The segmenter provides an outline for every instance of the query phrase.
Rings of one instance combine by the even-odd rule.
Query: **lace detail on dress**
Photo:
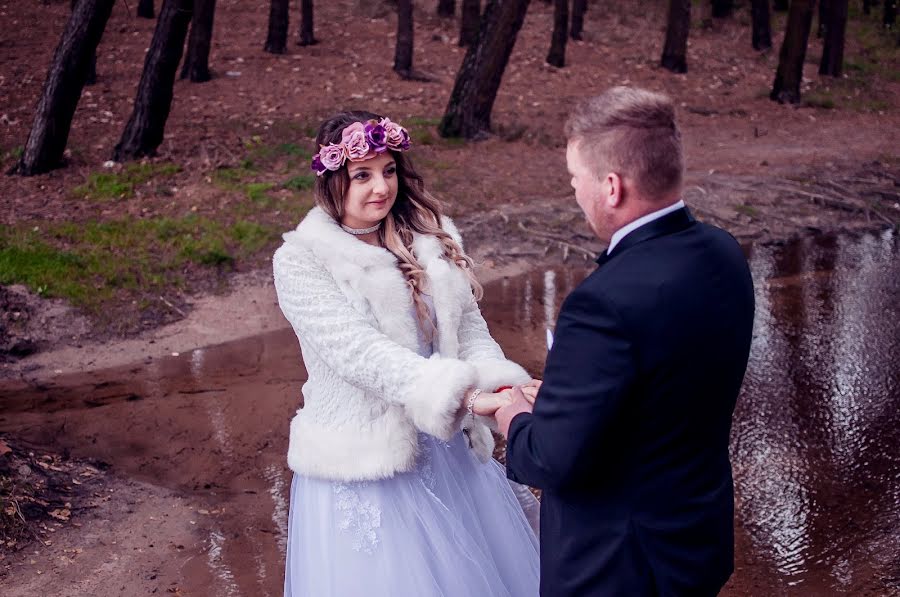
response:
[[[341,515],[338,524],[339,530],[352,533],[352,546],[355,551],[362,551],[368,554],[373,554],[379,543],[379,538],[376,531],[381,525],[381,513],[380,509],[367,500],[363,500],[355,487],[366,487],[368,483],[357,483],[353,484],[337,483],[333,485],[337,508]]]

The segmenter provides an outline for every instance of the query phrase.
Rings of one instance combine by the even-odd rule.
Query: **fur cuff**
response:
[[[487,361],[478,361],[473,363],[477,373],[477,386],[486,392],[492,392],[497,388],[506,385],[514,385],[526,383],[531,380],[531,376],[518,364],[509,360],[489,360]]]
[[[409,389],[409,393],[403,401],[406,411],[418,429],[447,442],[459,427],[460,420],[465,411],[463,407],[465,392],[476,385],[477,374],[474,365],[455,359],[445,359],[433,355],[422,367],[417,379]]]

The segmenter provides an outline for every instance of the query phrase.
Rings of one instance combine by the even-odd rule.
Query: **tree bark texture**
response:
[[[137,7],[137,16],[144,18],[151,19],[155,18],[154,0],[139,0]]]
[[[712,0],[712,16],[715,18],[727,18],[733,15],[734,4],[733,0]]]
[[[798,103],[800,99],[800,87],[802,80],[803,68],[814,12],[815,0],[792,0],[790,6],[785,37],[781,49],[779,63],[770,97],[774,101],[781,103]]]
[[[573,40],[583,40],[583,31],[584,17],[587,10],[587,0],[573,0],[571,28],[570,35]]]
[[[827,29],[828,21],[828,16],[829,6],[832,2],[832,0],[819,0],[818,8],[817,37],[819,38],[823,38]]]
[[[568,9],[568,4],[569,0],[554,0],[554,25],[551,38],[551,45],[546,60],[551,65],[560,68],[565,67],[565,54],[568,35],[568,22],[569,18]]]
[[[46,172],[59,166],[62,160],[75,111],[91,67],[91,62],[110,16],[115,0],[79,0],[75,6],[54,54],[35,112],[35,117],[21,157],[16,167],[17,173],[28,176]]]
[[[752,45],[755,50],[767,50],[772,47],[771,28],[771,21],[769,9],[769,0],[752,0],[751,8],[752,22]]]
[[[89,68],[85,84],[89,86],[97,83],[97,71],[96,67],[97,63],[97,54],[95,49],[91,56]],[[71,9],[73,14],[74,14],[78,0],[71,0]]]
[[[779,12],[784,12],[788,11],[789,7],[789,0],[774,0],[773,5],[774,11]]]
[[[413,7],[412,0],[399,0],[397,5],[398,11],[398,25],[395,50],[394,66],[394,70],[404,78],[408,78],[412,76],[412,70],[414,39]]]
[[[213,28],[216,0],[195,0],[195,10],[190,29],[186,55],[180,75],[181,80],[187,78],[194,83],[209,81],[211,77],[208,64]]]
[[[490,131],[491,111],[505,70],[527,11],[529,0],[488,0],[483,16],[477,42],[469,47],[455,82],[445,114],[439,126],[439,134],[444,137],[462,137],[471,139],[485,135]]]
[[[476,43],[481,19],[481,13],[480,0],[462,0],[461,11],[461,18],[459,46],[464,47]]]
[[[883,21],[883,26],[888,29],[893,28],[896,22],[897,6],[897,0],[884,0]]]
[[[303,46],[317,45],[318,41],[314,36],[314,7],[313,0],[301,0],[301,18],[298,45]]]
[[[822,58],[820,63],[819,74],[837,77],[842,76],[843,66],[843,59],[845,40],[845,36],[848,14],[848,0],[829,0],[827,4],[825,35]]]
[[[114,151],[113,160],[120,161],[154,155],[164,136],[165,125],[171,106],[174,82],[182,55],[188,30],[193,14],[194,0],[164,0],[151,44],[146,57],[131,116]]]
[[[455,16],[455,0],[439,0],[437,7],[437,13],[439,17],[449,18]]]
[[[691,19],[691,0],[670,0],[667,30],[661,62],[662,67],[676,73],[687,73],[686,51]]]
[[[289,22],[289,0],[271,0],[267,38],[264,47],[264,51],[275,54],[284,54],[286,50]]]

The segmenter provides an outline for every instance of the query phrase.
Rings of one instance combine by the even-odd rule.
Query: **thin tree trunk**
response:
[[[410,78],[412,74],[413,50],[414,44],[413,9],[412,0],[399,0],[397,5],[398,13],[398,26],[396,40],[394,64],[394,70],[404,78]]]
[[[830,0],[828,12],[826,16],[827,20],[826,32],[820,66],[819,74],[840,77],[842,73],[846,26],[848,15],[848,0]]]
[[[769,8],[769,0],[752,0],[751,10],[752,16],[752,45],[755,50],[767,50],[772,47],[771,28],[771,22]]]
[[[527,11],[529,0],[489,0],[483,16],[477,42],[469,47],[459,72],[444,116],[439,126],[439,134],[444,137],[478,138],[490,132],[492,108],[505,70]]]
[[[770,98],[781,103],[799,103],[804,61],[813,18],[815,0],[792,0],[790,6],[785,37],[781,49],[779,63]]]
[[[819,0],[818,11],[817,38],[823,38],[826,33],[828,25],[828,14],[830,9],[829,5],[832,4],[832,0]]]
[[[437,7],[437,13],[439,17],[447,18],[455,16],[455,0],[439,0]]]
[[[97,72],[96,68],[97,60],[96,48],[91,56],[89,68],[85,84],[89,86],[96,84],[97,80]],[[71,9],[73,14],[74,14],[78,0],[71,0]]]
[[[155,18],[154,0],[139,0],[137,7],[137,16],[144,18],[151,19]]]
[[[164,0],[151,44],[146,57],[131,116],[114,151],[113,158],[116,162],[155,154],[156,150],[163,140],[166,121],[171,107],[174,83],[193,13],[194,0]]]
[[[568,36],[568,4],[569,0],[554,0],[554,25],[552,33],[551,44],[546,60],[548,64],[560,68],[565,67],[565,53]]]
[[[571,28],[570,35],[573,40],[583,40],[583,30],[584,18],[587,8],[587,0],[574,0],[573,3]]]
[[[784,12],[788,11],[789,7],[789,0],[774,0],[773,7],[775,12]]]
[[[189,78],[191,82],[200,83],[211,79],[208,62],[211,45],[216,0],[195,0],[195,11],[190,30],[186,55],[180,75],[181,79]]]
[[[267,38],[264,47],[264,51],[275,54],[284,54],[286,50],[289,22],[289,0],[271,0]]]
[[[871,8],[873,4],[873,0],[863,0],[863,12],[866,16],[871,14]]]
[[[75,6],[54,54],[35,112],[35,117],[21,157],[15,169],[20,175],[29,176],[46,172],[59,166],[63,157],[73,117],[90,69],[91,61],[99,44],[113,7],[115,0],[80,0]]]
[[[313,19],[314,13],[314,9],[313,0],[301,0],[301,21],[298,45],[303,46],[317,45],[318,41],[314,36],[314,23]]]
[[[884,0],[883,23],[884,28],[889,29],[893,27],[896,23],[897,5],[897,0]]]
[[[480,0],[462,0],[461,11],[461,20],[459,46],[464,47],[476,43],[477,40],[481,16]]]
[[[664,47],[661,62],[662,67],[676,73],[687,73],[686,51],[690,27],[691,11],[691,0],[670,0],[668,22]]]
[[[712,16],[715,18],[727,18],[731,16],[733,12],[734,6],[733,0],[712,0]]]

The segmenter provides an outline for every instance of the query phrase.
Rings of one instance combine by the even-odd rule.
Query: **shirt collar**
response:
[[[675,203],[661,209],[645,215],[633,221],[619,229],[613,234],[606,253],[610,254],[618,243],[627,235],[642,226],[660,218],[679,209],[685,208],[684,200],[680,200]]]

